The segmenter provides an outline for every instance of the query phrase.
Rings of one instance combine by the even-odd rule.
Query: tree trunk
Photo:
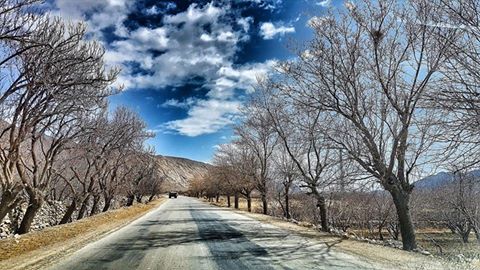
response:
[[[409,208],[409,204],[410,194],[404,191],[398,189],[394,189],[391,191],[389,191],[392,196],[396,210],[400,228],[400,233],[402,238],[403,248],[405,250],[413,250],[417,248],[415,233],[414,227],[412,222]]]
[[[382,242],[384,239],[383,235],[382,234],[382,228],[384,227],[380,226],[378,228],[379,238]]]
[[[98,206],[100,199],[100,195],[95,195],[93,198],[93,202],[91,210],[90,215],[91,216],[95,215],[98,211]]]
[[[8,201],[2,196],[2,200],[0,204],[0,223],[2,222],[5,217],[14,207],[11,207],[10,202],[6,202]]]
[[[17,232],[20,224],[20,217],[22,214],[21,207],[16,207],[11,210],[8,215],[11,222],[10,226],[10,231]]]
[[[220,197],[218,193],[216,196],[216,203],[220,202],[219,201],[219,197]]]
[[[79,211],[77,216],[77,220],[79,220],[83,218],[85,213],[87,209],[88,202],[90,197],[90,195],[86,195],[88,196],[83,200],[82,205]]]
[[[41,207],[43,202],[43,198],[40,196],[36,194],[32,194],[29,196],[31,196],[29,200],[29,205],[24,215],[21,223],[19,228],[17,232],[19,234],[24,234],[29,232],[34,219],[36,214]]]
[[[231,200],[230,195],[227,195],[227,205],[230,209],[231,205]]]
[[[286,192],[285,195],[285,218],[289,219],[291,218],[289,208],[289,190],[287,187],[285,191]]]
[[[59,224],[65,224],[69,222],[73,214],[76,209],[76,202],[74,199],[71,204],[68,206],[67,210],[63,216]]]
[[[261,196],[263,209],[263,214],[267,215],[268,211],[268,204],[266,196],[266,194],[262,194]]]
[[[318,194],[317,197],[317,206],[319,210],[320,214],[320,219],[322,230],[322,231],[327,232],[329,232],[328,220],[327,213],[326,203],[325,198],[321,195]]]
[[[136,196],[136,199],[137,203],[142,203],[142,196]]]
[[[234,196],[234,208],[237,209],[239,208],[239,198],[238,193],[235,193]]]
[[[0,210],[0,223],[1,223],[7,214],[13,209],[17,206],[17,204],[21,201],[20,198],[17,198],[19,192],[9,190],[5,190],[3,194],[1,195]]]
[[[154,199],[155,195],[156,194],[151,194],[151,195],[148,200],[148,202],[150,202]]]
[[[319,210],[321,227],[321,230],[325,232],[329,232],[328,220],[328,216],[327,212],[326,203],[325,197],[314,190],[312,190],[312,192],[315,197],[317,201],[317,205],[316,205]]]
[[[127,197],[127,201],[126,206],[132,206],[134,201],[135,197],[134,195],[130,195]]]
[[[251,212],[251,198],[250,193],[247,197],[247,208],[248,212]]]
[[[468,230],[464,232],[461,234],[463,243],[468,243],[469,241],[470,229],[468,229]]]
[[[111,205],[112,197],[107,197],[109,198],[105,198],[105,204],[103,210],[102,208],[102,212],[104,212],[108,211]]]

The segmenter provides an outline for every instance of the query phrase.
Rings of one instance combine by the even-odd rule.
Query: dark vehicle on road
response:
[[[170,192],[169,193],[169,198],[173,198],[171,197],[176,198],[177,198],[178,194],[177,192],[172,191]]]

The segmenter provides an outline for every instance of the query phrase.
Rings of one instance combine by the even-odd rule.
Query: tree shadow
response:
[[[82,260],[82,264],[73,269],[137,269],[148,254],[160,254],[169,250],[192,250],[187,254],[180,254],[172,260],[194,260],[200,269],[203,261],[214,261],[218,269],[355,269],[373,269],[347,255],[333,251],[333,247],[343,240],[337,239],[322,242],[317,240],[306,238],[254,220],[233,213],[225,217],[217,208],[207,207],[202,204],[198,207],[193,206],[170,209],[140,222],[131,225],[127,233],[123,233],[111,241],[107,241],[98,247],[95,254],[90,254]],[[209,255],[200,255],[195,253],[198,249],[198,245],[207,246]],[[160,264],[157,269],[163,269]]]

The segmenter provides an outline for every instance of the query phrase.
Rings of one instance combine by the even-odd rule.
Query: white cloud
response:
[[[116,26],[116,34],[120,35],[125,32],[124,30],[123,22],[127,17],[128,12],[133,4],[132,1],[124,0],[109,0],[105,1],[91,0],[74,1],[70,0],[56,0],[55,3],[56,9],[52,11],[52,15],[60,15],[65,18],[72,21],[82,21],[86,20],[88,24],[90,34],[92,34],[96,40],[102,40],[100,30],[110,26]],[[88,18],[85,14],[91,14]]]
[[[260,35],[265,39],[272,39],[277,35],[282,36],[286,34],[287,33],[291,33],[295,32],[295,28],[293,27],[280,26],[276,27],[273,23],[269,22],[264,22],[260,27]]]
[[[251,17],[247,17],[245,18],[241,17],[237,19],[237,24],[241,26],[246,33],[248,33],[250,28],[251,23],[253,22],[253,18]]]
[[[168,41],[166,30],[163,28],[150,29],[148,28],[142,27],[132,32],[130,38],[136,42],[139,45],[149,49],[166,49]]]
[[[156,15],[164,12],[169,11],[176,8],[176,4],[172,2],[160,2],[145,10],[144,13],[147,15]]]
[[[205,33],[203,33],[200,37],[200,39],[206,42],[210,42],[214,40],[211,36]]]
[[[244,90],[248,93],[253,91],[253,85],[256,83],[257,77],[265,75],[275,65],[275,61],[271,60],[263,63],[259,63],[247,65],[242,66],[237,68],[233,68],[232,66],[225,66],[220,68],[217,73],[219,76],[211,88],[212,89],[207,95],[211,97],[218,98],[228,98],[233,96],[234,89],[240,89]]]
[[[331,4],[331,0],[324,0],[322,1],[316,3],[316,4],[323,7],[329,7]]]
[[[176,99],[170,99],[164,102],[161,106],[162,107],[174,107],[186,109],[190,108],[193,104],[195,104],[197,100],[195,98],[191,97],[189,97],[182,101],[180,101]]]
[[[220,32],[218,36],[217,35],[217,39],[218,41],[227,42],[231,42],[236,43],[237,39],[237,38],[232,32],[228,31],[224,32]]]
[[[235,101],[215,100],[200,100],[193,108],[189,110],[187,119],[176,120],[166,123],[166,129],[175,130],[180,134],[193,137],[205,134],[213,133],[228,125],[233,123],[236,114],[238,114],[241,103],[240,101]]]
[[[274,10],[278,8],[282,5],[283,1],[281,0],[246,0],[244,1],[249,1],[257,4],[258,6],[259,7],[268,10]]]
[[[160,9],[156,6],[152,6],[152,7],[145,10],[145,14],[150,15],[155,15],[160,13]]]
[[[164,20],[165,23],[169,23],[178,24],[186,22],[192,23],[203,22],[210,22],[216,20],[220,16],[224,14],[225,10],[217,7],[211,2],[203,7],[199,7],[196,3],[190,5],[186,12],[182,12],[175,15],[167,16]]]

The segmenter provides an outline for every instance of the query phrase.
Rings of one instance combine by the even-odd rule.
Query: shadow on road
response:
[[[114,241],[108,242],[100,246],[97,253],[83,260],[82,266],[74,269],[118,269],[118,264],[123,269],[134,269],[138,267],[146,255],[150,253],[161,254],[169,249],[179,250],[182,245],[184,250],[192,250],[192,254],[177,254],[180,259],[186,255],[191,260],[213,260],[219,269],[310,269],[314,268],[325,269],[339,268],[352,269],[365,269],[364,265],[357,264],[353,261],[346,260],[332,251],[332,247],[341,242],[340,238],[326,243],[298,236],[271,226],[267,226],[255,221],[236,214],[229,214],[225,217],[219,209],[191,202],[186,205],[181,205],[167,209],[163,213],[136,224],[132,224],[128,234],[124,233]],[[198,243],[208,247],[209,255],[202,255],[195,253]]]

